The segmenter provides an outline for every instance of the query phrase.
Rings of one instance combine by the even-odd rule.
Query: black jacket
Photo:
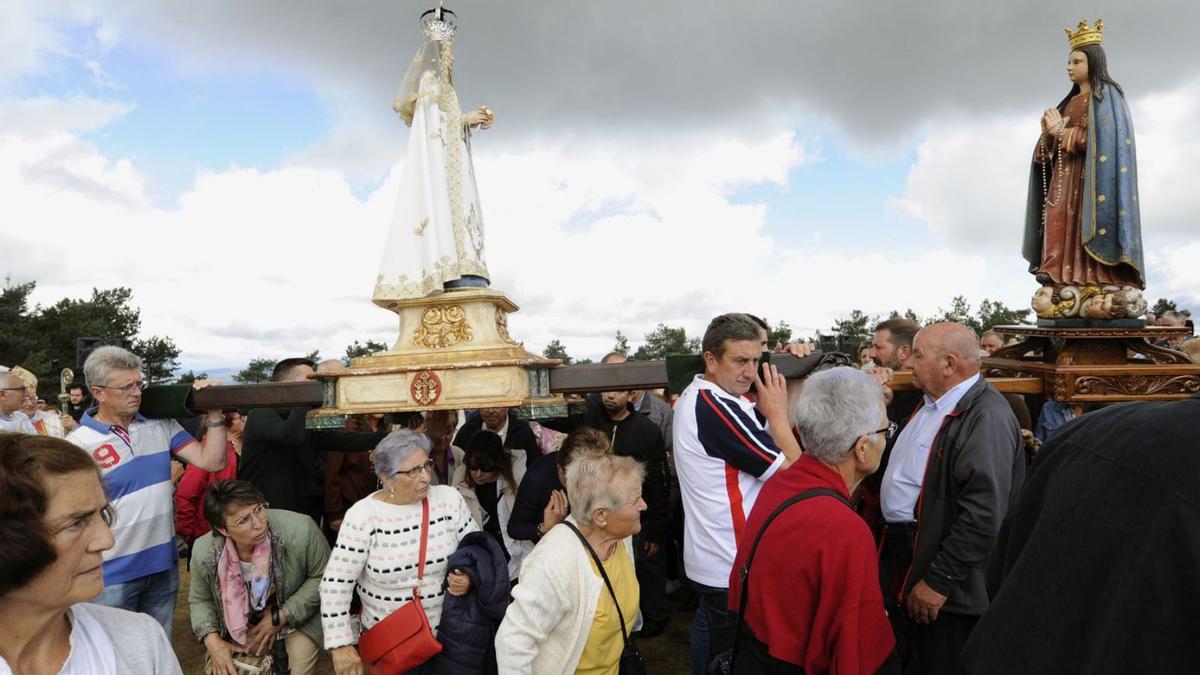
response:
[[[983,614],[988,605],[985,577],[985,564],[1010,503],[1019,491],[1024,478],[1025,466],[1019,427],[1008,401],[981,376],[943,421],[931,444],[923,486],[917,502],[917,524],[912,565],[903,590],[905,597],[918,581],[924,580],[933,590],[948,597],[942,611],[972,615]]]
[[[546,427],[569,433],[579,428],[590,427],[600,431],[609,437],[615,455],[632,457],[646,466],[642,492],[647,508],[642,518],[642,535],[644,539],[657,543],[666,543],[670,517],[669,489],[665,471],[665,442],[659,428],[648,416],[636,413],[630,405],[628,415],[620,421],[614,421],[608,416],[599,395],[588,395],[586,411],[569,417],[543,422]]]
[[[324,495],[324,451],[331,450],[349,452],[372,450],[387,433],[381,432],[370,433],[308,430],[305,426],[307,407],[263,408],[250,410],[243,436],[243,450],[238,465],[238,477],[251,483],[261,490],[273,509],[285,509],[313,515],[309,502]],[[323,500],[317,507],[323,510]]]
[[[975,675],[1022,673],[1087,673],[1091,675],[1197,672],[1195,652],[1200,621],[1200,457],[1200,398],[1199,394],[1183,401],[1129,403],[1086,414],[1059,428],[1037,455],[1023,490],[1007,516],[989,566],[989,588],[995,592],[991,606],[975,628],[962,656],[967,673]]]
[[[444,650],[419,670],[424,674],[429,673],[440,675],[472,675],[495,672],[494,640],[496,631],[510,602],[510,586],[505,553],[493,537],[483,532],[467,533],[459,543],[458,549],[448,558],[448,570],[461,570],[471,578],[471,589],[466,595],[458,597],[445,593],[443,600],[441,620],[437,630],[437,638]]]
[[[527,463],[531,463],[542,454],[538,439],[529,423],[517,415],[515,410],[509,409],[508,414],[508,428],[503,447],[510,449],[523,449],[526,453]],[[463,425],[454,437],[453,445],[465,449],[470,441],[483,427],[483,421],[478,411],[473,411],[467,414]]]
[[[508,534],[513,539],[537,542],[541,539],[536,530],[543,518],[544,510],[553,491],[565,489],[559,479],[557,469],[558,451],[542,456],[529,465],[516,493],[513,508],[507,527]]]

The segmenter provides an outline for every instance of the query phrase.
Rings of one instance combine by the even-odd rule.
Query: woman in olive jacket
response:
[[[214,673],[237,672],[232,662],[236,654],[275,654],[277,659],[285,654],[295,675],[312,673],[323,639],[320,615],[319,584],[331,550],[316,523],[306,515],[284,510],[268,510],[261,492],[245,481],[227,480],[211,485],[205,498],[205,515],[214,528],[193,544],[189,597],[191,625],[196,639],[206,647]]]

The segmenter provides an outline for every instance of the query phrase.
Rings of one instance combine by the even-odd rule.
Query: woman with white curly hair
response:
[[[563,522],[553,527],[525,559],[519,584],[495,640],[499,673],[616,673],[628,635],[634,631],[638,615],[639,587],[633,565],[632,536],[641,530],[640,515],[647,507],[641,496],[644,468],[633,458],[607,455],[583,455],[567,467],[567,488],[572,514]]]

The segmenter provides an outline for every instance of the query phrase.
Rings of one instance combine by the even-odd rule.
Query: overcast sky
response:
[[[509,320],[514,336],[536,351],[557,336],[575,356],[600,357],[620,329],[634,342],[661,321],[699,333],[713,313],[749,310],[811,335],[854,307],[880,314],[909,307],[928,315],[960,294],[1024,307],[1035,285],[1018,253],[1028,167],[1041,111],[1065,95],[1066,25],[1102,17],[1111,74],[1125,87],[1135,120],[1150,300],[1165,296],[1191,307],[1200,301],[1200,243],[1191,195],[1200,194],[1200,176],[1188,161],[1200,151],[1200,53],[1187,48],[1200,13],[1195,3],[965,2],[463,1],[449,5],[459,13],[455,79],[464,108],[486,104],[497,112],[497,126],[473,141],[493,283],[523,309]],[[310,351],[336,356],[354,339],[395,340],[396,318],[368,302],[396,193],[408,130],[389,110],[405,68],[421,41],[416,21],[426,2],[262,0],[251,2],[10,2],[0,9],[0,275],[39,282],[38,301],[88,294],[91,287],[130,286],[146,332],[171,335],[182,348],[184,367],[213,368]]]

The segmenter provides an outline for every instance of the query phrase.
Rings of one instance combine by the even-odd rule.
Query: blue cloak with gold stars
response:
[[[1100,86],[1100,95],[1089,97],[1086,159],[1083,191],[1080,208],[1081,239],[1087,253],[1096,260],[1106,265],[1127,265],[1135,271],[1141,289],[1145,286],[1143,255],[1137,185],[1136,155],[1132,120],[1123,95],[1109,83]],[[1041,264],[1043,240],[1042,221],[1043,197],[1040,168],[1036,164],[1031,168],[1022,254],[1033,268]]]

